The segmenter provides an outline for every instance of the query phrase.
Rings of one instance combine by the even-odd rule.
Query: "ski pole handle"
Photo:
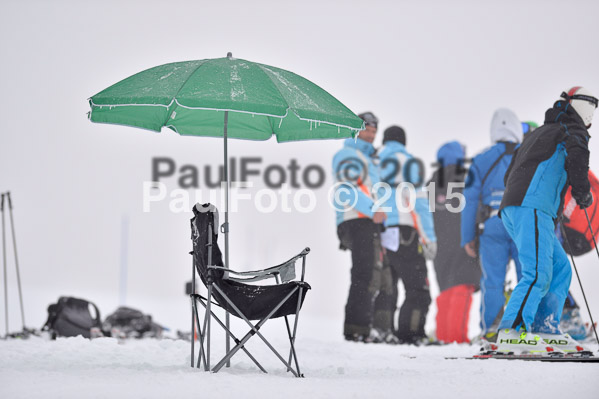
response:
[[[6,195],[8,202],[8,206],[9,210],[12,210],[12,203],[10,193],[11,192],[7,192]]]
[[[0,211],[3,211],[4,209],[4,200],[5,194],[3,193],[1,194]]]

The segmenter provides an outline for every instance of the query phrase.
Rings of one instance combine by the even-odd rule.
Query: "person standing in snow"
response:
[[[522,141],[523,132],[521,123],[513,111],[502,107],[494,113],[491,123],[491,138],[493,145],[474,158],[470,167],[464,193],[466,202],[461,217],[461,243],[468,255],[474,258],[479,254],[482,271],[480,284],[481,292],[481,326],[483,338],[492,341],[496,338],[496,327],[505,303],[504,288],[507,267],[511,258],[515,261],[518,280],[520,276],[520,264],[516,247],[499,218],[498,213],[505,187],[503,179],[517,145]],[[479,243],[477,254],[477,239]]]
[[[470,257],[460,245],[460,235],[461,213],[454,211],[460,207],[460,198],[455,193],[463,193],[466,175],[464,147],[458,141],[452,141],[441,146],[437,153],[439,168],[434,174],[431,181],[435,186],[435,210],[433,214],[438,250],[434,261],[434,265],[440,293],[436,300],[437,305],[436,326],[436,336],[439,341],[445,343],[455,342],[460,343],[469,342],[468,335],[468,322],[473,293],[478,290],[481,276],[481,270],[478,259]],[[457,183],[458,187],[451,187]]]
[[[359,115],[364,120],[365,126],[356,139],[350,138],[345,140],[343,148],[334,155],[333,162],[333,172],[336,183],[335,200],[337,230],[341,249],[349,249],[352,254],[351,283],[345,310],[344,335],[345,340],[365,342],[372,342],[371,330],[373,315],[373,301],[379,290],[380,274],[382,267],[382,249],[380,245],[380,231],[386,216],[382,211],[375,209],[376,194],[372,186],[379,182],[379,172],[373,161],[375,150],[373,143],[377,132],[378,120],[373,113],[367,112]]]
[[[426,338],[424,327],[431,299],[427,274],[426,260],[432,260],[436,253],[436,239],[433,226],[433,221],[426,192],[421,189],[416,189],[415,204],[410,204],[409,190],[397,186],[404,182],[421,187],[424,173],[420,164],[406,149],[406,133],[400,126],[392,126],[384,131],[383,146],[379,152],[379,164],[381,180],[390,186],[391,194],[383,205],[388,208],[386,227],[383,238],[385,249],[385,263],[390,267],[391,277],[391,291],[381,290],[375,301],[375,313],[374,326],[382,335],[383,342],[396,343],[391,332],[393,328],[393,318],[397,304],[398,294],[397,283],[401,278],[406,292],[405,300],[400,309],[395,334],[400,343],[418,344],[423,342]],[[402,203],[406,210],[399,208],[398,202]],[[411,206],[413,211],[407,211]]]
[[[497,342],[497,352],[546,352],[549,345],[554,351],[574,352],[583,350],[582,346],[567,334],[562,334],[559,329],[560,319],[570,284],[572,272],[568,258],[555,233],[555,224],[563,210],[564,199],[568,186],[572,187],[572,196],[580,208],[588,208],[593,202],[588,175],[589,164],[588,133],[598,101],[589,91],[581,87],[573,87],[562,95],[546,113],[544,125],[529,134],[513,158],[505,177],[506,189],[500,208],[501,219],[509,234],[517,245],[522,266],[522,278],[516,286],[509,300],[499,327]]]

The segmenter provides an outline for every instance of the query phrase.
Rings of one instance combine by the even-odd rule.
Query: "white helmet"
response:
[[[590,93],[590,91],[580,86],[576,86],[571,88],[568,92],[563,92],[560,98],[569,102],[581,118],[587,128],[590,128],[594,112],[598,105],[599,100]]]

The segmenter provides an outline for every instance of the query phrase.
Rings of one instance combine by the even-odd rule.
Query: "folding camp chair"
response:
[[[192,307],[192,330],[197,332],[200,347],[196,367],[203,365],[205,371],[218,372],[240,350],[246,353],[262,372],[267,372],[245,347],[246,342],[254,335],[259,336],[291,373],[297,377],[303,377],[300,370],[295,348],[295,342],[299,313],[309,286],[304,280],[306,257],[310,250],[306,248],[300,253],[282,264],[261,270],[246,272],[237,272],[223,266],[222,255],[217,243],[218,210],[211,204],[196,204],[193,208],[194,216],[191,221],[193,248],[192,289],[191,297]],[[259,330],[269,319],[284,317],[290,344],[288,360],[284,359]],[[211,369],[210,363],[211,325],[212,318],[225,330],[227,338],[232,339],[236,345],[230,349],[227,341],[225,356]],[[250,330],[239,340],[231,331],[227,323],[223,323],[213,311],[212,305],[218,306],[233,315],[243,320],[250,326]],[[202,296],[196,293],[196,272],[207,289],[207,297]],[[251,285],[246,283],[263,280],[268,278],[274,278],[276,285]],[[301,281],[295,281],[295,262],[302,259]],[[195,358],[194,337],[192,332],[191,347],[191,366],[194,367]],[[202,305],[205,311],[202,325],[198,312],[198,302]],[[295,316],[292,330],[288,319],[289,314]],[[255,325],[249,320],[259,320]]]

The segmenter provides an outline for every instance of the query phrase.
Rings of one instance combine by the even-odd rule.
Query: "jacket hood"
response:
[[[456,141],[452,141],[447,143],[440,147],[437,153],[437,161],[445,167],[451,165],[457,165],[459,160],[464,160],[465,156],[464,148],[460,143]]]
[[[374,155],[375,150],[374,146],[370,143],[359,138],[353,139],[355,138],[347,138],[344,143],[344,147],[348,147],[356,149],[368,156]]]
[[[493,144],[501,141],[519,143],[522,141],[523,133],[522,126],[520,121],[514,112],[506,108],[501,108],[496,110],[491,121],[491,140]]]

